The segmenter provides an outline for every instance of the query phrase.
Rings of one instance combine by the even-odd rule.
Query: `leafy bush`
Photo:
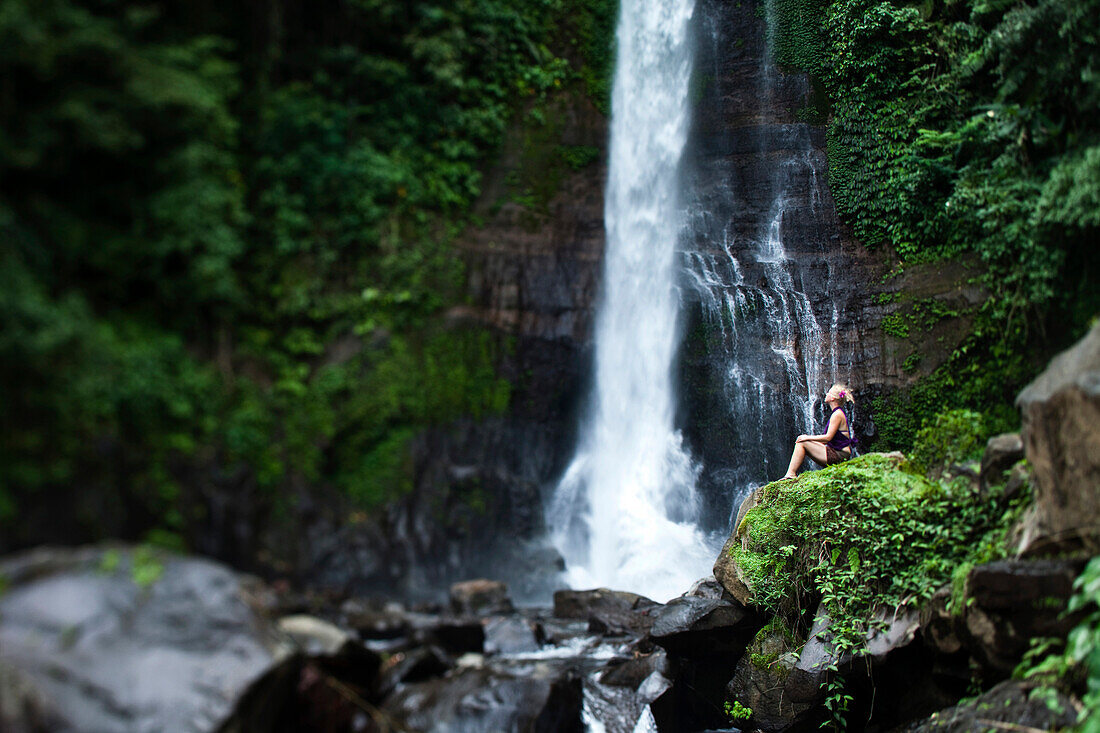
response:
[[[923,421],[921,429],[916,433],[914,447],[910,457],[916,466],[938,475],[945,466],[981,457],[986,442],[990,435],[986,427],[983,414],[967,409],[955,409],[939,413]]]

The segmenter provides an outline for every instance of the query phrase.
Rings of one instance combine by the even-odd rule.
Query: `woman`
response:
[[[857,441],[851,434],[850,426],[842,405],[846,402],[854,402],[851,392],[845,384],[834,384],[825,396],[825,402],[832,410],[825,433],[820,435],[800,435],[796,440],[788,471],[782,480],[792,479],[796,478],[798,470],[807,456],[822,466],[834,465],[850,458],[852,454],[852,447]]]

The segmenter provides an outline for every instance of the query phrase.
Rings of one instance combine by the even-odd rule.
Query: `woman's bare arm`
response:
[[[796,442],[812,441],[819,442],[830,442],[836,434],[840,427],[841,420],[843,419],[841,410],[837,410],[832,413],[826,433],[822,435],[806,435],[800,436]]]

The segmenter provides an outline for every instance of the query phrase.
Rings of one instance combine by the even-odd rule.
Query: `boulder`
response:
[[[581,715],[582,699],[581,677],[567,670],[547,666],[533,669],[529,676],[520,677],[482,667],[464,667],[447,676],[405,686],[385,702],[382,712],[398,729],[434,733],[448,733],[455,731],[556,731],[581,733],[584,729]]]
[[[1022,391],[1015,402],[1022,412],[1022,436],[1026,455],[1032,469],[1036,515],[1036,530],[1026,538],[1029,546],[1035,544],[1075,547],[1083,546],[1093,552],[1100,546],[1100,323],[1076,345],[1055,357],[1044,372]]]
[[[797,644],[793,635],[780,620],[775,619],[757,633],[738,662],[733,675],[727,686],[727,698],[739,702],[753,711],[751,722],[753,728],[768,733],[787,730],[802,725],[808,721],[813,711],[813,701],[793,700],[786,690],[786,683],[798,659]]]
[[[704,598],[717,599],[733,600],[726,590],[717,580],[712,574],[695,582],[687,592],[682,595],[687,596],[692,596]]]
[[[653,622],[649,634],[654,643],[675,655],[695,657],[721,655],[736,657],[740,655],[761,624],[758,616],[739,603],[695,596],[682,596],[653,611]]]
[[[1014,731],[1044,731],[1070,728],[1076,721],[1076,713],[1073,701],[1062,693],[1052,691],[1048,693],[1051,704],[1047,704],[1043,696],[1032,698],[1031,693],[1037,686],[1034,682],[1011,680],[996,685],[988,691],[965,703],[940,710],[928,717],[895,730],[916,733],[969,733],[973,731],[999,730]]]
[[[554,593],[554,616],[558,618],[588,620],[588,632],[606,635],[628,635],[641,636],[647,633],[653,621],[650,610],[660,605],[648,598],[632,593],[602,588],[584,591],[562,590]]]
[[[764,500],[764,486],[755,490],[744,499],[739,508],[732,533],[727,540],[717,558],[713,568],[714,577],[731,596],[741,603],[747,605],[753,603],[753,592],[742,572],[732,557],[732,552],[735,547],[744,545],[747,540],[749,525],[744,522],[745,514]]]
[[[1083,561],[1068,559],[1007,559],[975,566],[967,577],[964,619],[968,645],[972,653],[987,670],[1003,675],[1009,674],[1022,658],[1033,637],[1064,637],[1079,619],[1075,616],[1061,617],[1072,591],[1073,582],[1083,568]]]
[[[0,572],[9,586],[0,598],[0,660],[22,699],[41,703],[51,720],[50,728],[109,731],[213,729],[225,720],[246,688],[290,652],[268,621],[253,608],[258,581],[240,576],[214,561],[125,546],[102,546],[75,548],[41,547],[0,561]],[[6,727],[17,731],[23,722],[6,720]]]
[[[515,611],[508,594],[507,586],[503,582],[485,579],[477,579],[451,584],[449,596],[451,611],[458,615],[483,615],[506,614]]]
[[[382,667],[378,688],[378,697],[385,698],[402,685],[424,681],[444,674],[453,666],[453,662],[444,651],[435,646],[423,646],[410,649],[390,655]]]
[[[876,669],[887,665],[891,657],[914,643],[920,627],[920,614],[916,608],[882,609],[876,613],[872,627],[865,637],[865,652],[855,656],[849,653],[839,654],[832,644],[831,619],[822,604],[818,609],[809,634],[795,664],[790,670],[785,686],[786,693],[793,702],[816,704],[824,699],[825,684],[830,679],[834,667],[844,673],[857,670],[862,674],[873,674]],[[883,622],[886,628],[878,629],[873,627]]]
[[[593,612],[605,609],[624,610],[645,609],[659,604],[641,595],[623,591],[615,591],[605,588],[589,590],[559,590],[553,594],[553,617],[564,619],[587,619]]]
[[[467,653],[480,653],[484,652],[485,636],[485,628],[481,620],[472,618],[441,617],[428,614],[408,614],[411,630],[409,640],[416,645],[437,645],[450,654],[457,656]]]
[[[667,653],[662,649],[656,649],[648,654],[640,654],[627,660],[617,660],[609,665],[599,678],[600,683],[610,686],[636,689],[648,678],[656,672],[667,678],[673,676]]]
[[[1024,450],[1023,441],[1019,433],[1008,433],[990,437],[981,461],[980,472],[980,487],[983,492],[987,491],[990,486],[1003,483],[1006,479],[1005,473],[1012,469],[1024,456]]]

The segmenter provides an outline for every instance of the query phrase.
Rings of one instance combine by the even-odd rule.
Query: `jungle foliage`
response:
[[[890,247],[904,263],[975,257],[985,266],[980,282],[990,295],[978,314],[975,329],[950,362],[930,377],[932,400],[919,393],[902,395],[877,405],[885,427],[882,444],[908,449],[919,426],[908,416],[957,407],[984,409],[991,404],[1008,404],[1041,360],[1025,354],[1046,354],[1082,333],[1089,319],[1100,312],[1100,293],[1095,286],[1100,264],[1100,142],[1100,3],[1095,0],[928,0],[918,3],[887,0],[774,0],[773,41],[778,62],[810,72],[821,92],[815,117],[826,120],[831,189],[843,221],[870,247]]]
[[[204,507],[189,494],[220,483],[254,495],[258,507],[302,482],[338,487],[370,510],[409,486],[408,441],[426,426],[502,411],[511,389],[495,370],[509,343],[483,330],[444,325],[439,313],[464,299],[461,265],[449,244],[467,223],[486,163],[510,123],[555,95],[589,93],[605,105],[614,7],[610,0],[327,0],[319,3],[267,0],[256,5],[98,0],[8,0],[0,9],[0,409],[6,436],[0,448],[0,526],[6,547],[17,546],[32,507],[56,507],[58,539],[181,533]]]

